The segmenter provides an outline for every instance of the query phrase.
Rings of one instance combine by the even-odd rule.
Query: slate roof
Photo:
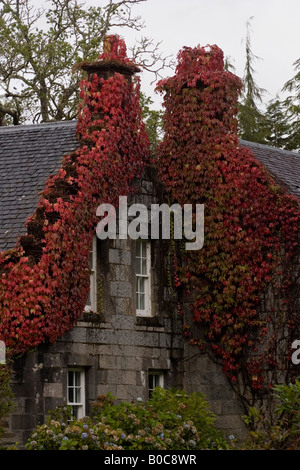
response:
[[[25,220],[34,212],[39,198],[39,194],[43,189],[49,176],[56,173],[60,166],[63,155],[72,152],[78,145],[76,138],[76,121],[60,121],[62,122],[32,125],[0,127],[0,251],[15,247],[18,236],[25,234]],[[250,142],[241,141],[241,145],[251,149],[257,159],[261,161],[275,178],[292,194],[300,198],[300,154]]]
[[[0,251],[15,247],[18,236],[25,234],[25,220],[34,212],[39,198],[39,194],[43,189],[49,176],[56,173],[60,166],[63,155],[75,149],[78,144],[75,133],[76,121],[52,123],[32,125],[0,127]]]
[[[300,201],[300,154],[296,152],[284,150],[264,145],[241,140],[240,144],[251,149],[254,155],[267,169],[271,173],[278,183],[285,187],[290,194],[296,196]]]

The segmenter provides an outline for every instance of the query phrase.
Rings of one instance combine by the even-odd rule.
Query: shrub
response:
[[[227,445],[223,436],[214,426],[215,417],[209,408],[202,394],[196,393],[189,395],[183,391],[173,390],[165,390],[158,387],[154,390],[152,398],[144,403],[140,398],[134,403],[123,402],[117,405],[113,405],[113,397],[109,395],[100,396],[95,403],[90,417],[83,420],[65,421],[59,420],[49,416],[46,424],[39,426],[32,434],[26,446],[30,450],[139,450],[188,450],[211,449],[226,449]]]
[[[10,369],[8,365],[0,365],[0,439],[4,431],[5,418],[8,416],[13,404],[13,393],[10,386],[11,378],[11,373]]]
[[[274,394],[278,402],[275,411],[275,423],[270,423],[264,416],[260,409],[250,408],[248,416],[245,417],[245,421],[252,429],[250,432],[251,439],[247,446],[253,449],[262,449],[267,450],[271,449],[280,450],[300,450],[300,377],[291,384],[287,384],[277,385],[273,387]]]

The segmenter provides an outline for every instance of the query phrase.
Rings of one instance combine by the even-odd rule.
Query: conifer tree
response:
[[[265,90],[264,90],[257,85],[254,79],[255,71],[253,65],[254,61],[258,58],[252,51],[250,32],[251,21],[253,17],[251,17],[247,23],[246,46],[246,59],[245,70],[243,80],[243,88],[241,98],[238,104],[239,135],[242,139],[254,142],[265,143],[265,117],[258,107],[257,102],[262,102],[262,96]]]
[[[277,95],[276,98],[272,100],[268,103],[265,115],[265,122],[266,142],[267,144],[278,148],[287,149],[291,149],[290,136],[290,126],[287,118],[286,111],[286,107],[283,101],[282,102]]]
[[[300,151],[300,58],[293,63],[296,73],[293,78],[286,82],[283,88],[283,92],[288,92],[290,93],[284,101],[283,105],[285,108],[285,112],[287,119],[289,123],[287,149]]]

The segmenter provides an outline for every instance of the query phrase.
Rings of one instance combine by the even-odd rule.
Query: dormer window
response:
[[[139,316],[151,316],[151,250],[151,246],[149,240],[137,240],[136,245],[136,314]]]

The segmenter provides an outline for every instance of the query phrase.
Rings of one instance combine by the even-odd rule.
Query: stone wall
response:
[[[184,352],[184,381],[183,386],[187,393],[196,392],[200,392],[204,394],[210,406],[210,409],[217,415],[216,424],[218,428],[223,430],[226,436],[234,436],[237,441],[242,441],[246,438],[247,430],[242,418],[245,412],[229,382],[222,371],[221,367],[205,354],[199,353],[197,347],[189,344],[185,343]]]

